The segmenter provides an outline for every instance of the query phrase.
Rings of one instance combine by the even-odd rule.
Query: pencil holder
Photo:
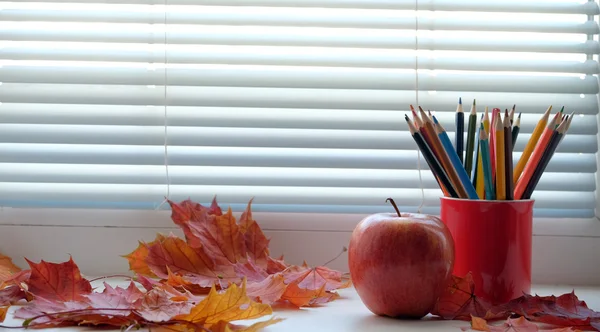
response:
[[[448,227],[453,237],[455,244],[455,261],[453,274],[462,277],[471,271],[475,284],[475,295],[496,304],[504,303],[530,292],[531,286],[532,219],[534,200],[495,201],[489,200],[472,200],[441,197],[441,219]]]

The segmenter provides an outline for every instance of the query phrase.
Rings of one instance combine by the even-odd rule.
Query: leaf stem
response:
[[[115,278],[123,278],[132,280],[134,279],[132,276],[117,274],[113,275],[111,275],[103,276],[88,280],[90,281],[88,282],[92,282],[104,279]]]
[[[340,252],[333,258],[326,262],[327,263],[322,264],[322,266],[325,266],[330,263],[334,261],[339,258],[342,254],[348,250],[347,247],[344,246]]]
[[[386,201],[387,202],[389,201],[391,203],[395,210],[399,218],[400,216],[401,218],[401,214],[395,202],[392,198],[387,198]]]

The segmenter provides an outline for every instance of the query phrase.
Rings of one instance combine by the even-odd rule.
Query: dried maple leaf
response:
[[[29,278],[31,274],[31,270],[22,270],[20,271],[15,273],[2,283],[0,285],[0,289],[6,287],[13,285],[20,285],[29,279]]]
[[[471,274],[469,273],[463,278],[453,276],[449,281],[447,286],[438,299],[432,313],[445,319],[450,319],[471,320],[471,316],[491,318],[488,313],[492,305],[485,300],[478,298],[475,294],[475,286]]]
[[[64,302],[71,301],[83,300],[85,294],[91,293],[92,288],[90,282],[81,276],[79,269],[71,257],[68,262],[60,263],[51,263],[43,261],[36,263],[26,260],[29,265],[32,273],[26,282],[28,287],[28,292],[32,293],[35,297],[40,297],[49,300],[60,301]]]
[[[477,317],[473,316],[471,322],[471,329],[478,331],[501,332],[571,332],[575,332],[580,330],[574,330],[569,327],[554,329],[540,329],[540,327],[521,316],[521,317],[515,319],[509,318],[500,325],[489,325],[484,319]]]
[[[170,320],[174,317],[184,314],[188,314],[193,306],[192,302],[175,301],[171,300],[172,296],[163,290],[159,289],[153,289],[146,294],[143,298],[139,309],[138,310],[139,315],[146,320],[152,322],[165,322]]]
[[[349,287],[351,284],[349,280],[344,281],[341,272],[332,270],[324,266],[314,267],[316,268],[309,268],[305,262],[303,266],[294,266],[289,268],[283,272],[286,284],[296,283],[298,287],[311,290],[318,290],[323,287],[327,291],[345,288]]]
[[[21,271],[19,267],[15,265],[10,257],[0,254],[0,284],[4,283],[7,280],[15,273]]]
[[[324,287],[320,289],[310,289],[300,288],[297,283],[290,283],[287,287],[284,293],[281,298],[289,302],[298,307],[310,306],[315,299],[324,291]]]
[[[196,324],[203,324],[208,328],[222,320],[230,322],[236,320],[253,319],[272,314],[272,308],[266,304],[261,304],[253,301],[247,296],[246,287],[246,280],[244,279],[240,287],[233,284],[223,293],[218,293],[215,287],[213,287],[207,297],[191,309],[189,314],[175,317],[175,319],[182,320]]]
[[[126,289],[119,287],[114,288],[104,282],[104,290],[100,293],[96,292],[86,295],[87,301],[91,307],[96,308],[121,309],[130,309],[138,307],[139,303],[144,296],[144,294],[137,288],[132,281]],[[100,310],[94,312],[98,314],[113,315],[115,311],[109,310],[104,311]]]
[[[233,269],[233,265],[227,265],[217,266],[211,257],[206,254],[201,248],[194,248],[188,245],[185,241],[174,236],[170,236],[161,242],[148,247],[149,253],[146,261],[153,272],[159,277],[164,278],[168,278],[169,270],[180,275],[190,282],[198,285],[201,287],[209,287],[222,280],[234,282],[239,281]]]
[[[284,320],[281,318],[272,318],[265,321],[255,323],[249,326],[237,325],[230,323],[226,321],[219,321],[216,325],[211,326],[210,331],[213,332],[256,332],[261,330],[266,327],[277,323]]]
[[[257,266],[252,258],[248,257],[247,261],[244,263],[238,263],[234,265],[234,270],[237,275],[246,277],[250,281],[261,281],[268,277],[269,275],[265,269]]]
[[[247,255],[259,266],[267,269],[269,254],[269,241],[264,234],[258,224],[253,218],[251,208],[252,198],[248,204],[246,209],[242,214],[239,221],[240,227],[240,232],[244,235],[244,239]]]
[[[207,215],[222,215],[222,211],[216,201],[216,197],[214,197],[211,206],[207,208],[198,203],[192,201],[189,199],[178,203],[168,200],[167,201],[172,209],[171,218],[175,224],[181,227],[184,232],[184,234],[189,245],[193,247],[202,247],[202,241],[196,236],[192,230],[191,225],[199,221],[205,221]]]
[[[26,293],[19,287],[15,285],[0,289],[0,322],[3,322],[5,318],[8,309],[11,304],[14,304],[22,299],[26,299]]]
[[[277,259],[271,258],[269,255],[267,258],[267,273],[269,274],[273,274],[281,272],[285,270],[290,266],[284,262],[283,257],[283,256]]]
[[[267,304],[271,304],[281,299],[286,290],[288,286],[284,283],[284,279],[283,275],[279,274],[273,274],[275,275],[270,275],[261,281],[251,282],[247,283],[247,295],[253,299],[258,302]]]
[[[166,280],[166,284],[170,286],[191,292],[193,294],[206,294],[210,291],[210,287],[202,287],[195,283],[191,282],[187,280],[183,277],[181,275],[172,273],[167,266],[168,276]]]
[[[0,307],[0,323],[1,323],[5,320],[7,312],[9,308],[10,307],[6,306],[4,307]]]
[[[162,242],[166,238],[162,235],[157,233],[156,239],[149,243],[138,242],[138,246],[135,250],[130,253],[126,255],[122,256],[128,260],[130,270],[142,275],[145,275],[151,277],[157,277],[151,270],[147,262],[149,251],[148,247],[153,246],[154,244]]]

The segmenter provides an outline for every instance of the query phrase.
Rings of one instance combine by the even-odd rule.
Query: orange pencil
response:
[[[556,125],[560,119],[556,115],[551,122],[546,127],[538,141],[531,156],[527,162],[523,171],[516,183],[514,191],[514,199],[517,200],[521,199],[526,188],[530,180],[536,169],[553,133],[556,129]]]

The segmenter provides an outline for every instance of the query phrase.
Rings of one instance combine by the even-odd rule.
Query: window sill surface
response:
[[[248,324],[274,317],[284,318],[283,321],[261,330],[265,332],[303,332],[307,331],[316,332],[329,332],[333,331],[358,332],[370,331],[374,332],[427,331],[461,331],[461,328],[469,328],[469,322],[463,321],[445,321],[439,320],[432,316],[425,317],[421,320],[401,320],[375,316],[364,306],[354,288],[340,290],[341,298],[317,308],[306,308],[298,309],[287,306],[274,306],[273,315],[256,320],[235,322],[242,324]],[[596,311],[600,311],[600,287],[582,286],[571,287],[566,285],[534,285],[532,292],[541,296],[552,295],[558,295],[570,292],[574,289],[579,299],[585,301],[590,308]],[[15,306],[10,308],[4,325],[11,326],[19,326],[22,321],[13,318],[12,314],[18,308]],[[93,331],[85,327],[74,327],[72,328],[64,328],[44,329],[45,332]],[[109,282],[109,284],[118,285],[124,285],[124,282]],[[137,331],[148,331],[148,329],[141,329]],[[111,331],[103,329],[104,332]]]

